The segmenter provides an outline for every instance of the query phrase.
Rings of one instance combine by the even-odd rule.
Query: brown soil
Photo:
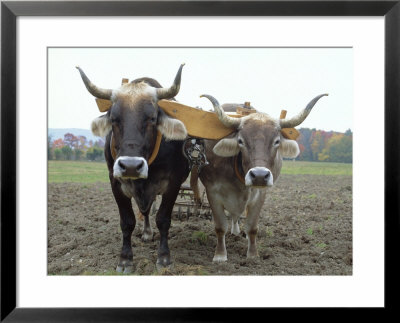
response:
[[[216,241],[213,222],[204,214],[186,219],[186,214],[179,219],[175,212],[169,234],[169,243],[173,264],[170,268],[159,271],[155,267],[159,237],[154,214],[151,218],[154,235],[153,241],[141,242],[142,221],[138,219],[132,240],[136,275],[170,274],[175,275],[352,275],[352,178],[348,176],[283,175],[271,190],[264,204],[259,223],[258,243],[259,259],[246,259],[247,241],[244,235],[234,236],[228,233],[226,239],[228,258],[227,263],[212,263]],[[105,183],[91,184],[64,183],[60,184],[52,183],[48,185],[48,275],[83,275],[114,274],[122,244],[122,238],[117,207],[111,192],[110,185]]]

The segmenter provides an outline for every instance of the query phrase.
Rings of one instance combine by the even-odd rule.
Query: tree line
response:
[[[297,158],[297,160],[309,161],[332,162],[352,163],[352,154],[353,134],[350,129],[343,133],[331,131],[327,132],[327,131],[305,128],[299,128],[300,135],[297,140],[300,150],[300,154]]]
[[[332,162],[352,163],[352,148],[353,134],[350,129],[343,133],[331,131],[327,131],[305,128],[299,128],[300,135],[297,140],[300,150],[300,154],[295,160],[309,161]],[[104,160],[104,141],[100,138],[94,142],[92,140],[88,141],[85,136],[76,136],[71,133],[66,133],[63,138],[53,140],[49,135],[48,140],[48,160],[83,160],[100,161]]]
[[[83,160],[100,161],[104,160],[104,141],[100,138],[95,141],[89,140],[89,142],[85,136],[76,136],[71,133],[65,133],[64,138],[60,138],[53,140],[49,135],[47,145],[48,156],[48,160]]]

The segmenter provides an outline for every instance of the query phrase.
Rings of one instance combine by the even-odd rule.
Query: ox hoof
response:
[[[147,234],[149,233],[143,233],[141,239],[144,242],[148,242],[153,240],[153,233]]]
[[[165,266],[160,264],[157,261],[156,266],[157,272],[164,272],[166,269],[167,271],[172,269],[173,267],[173,263],[169,263],[171,264]]]
[[[133,272],[133,262],[129,260],[121,260],[116,269],[117,272],[120,273],[128,274]]]
[[[259,258],[258,252],[247,252],[247,258],[250,259],[255,259]]]
[[[165,256],[163,257],[159,257],[157,260],[156,266],[161,268],[163,267],[167,267],[171,265],[170,257],[169,256]]]
[[[157,260],[156,267],[157,271],[162,271],[164,269],[172,269],[173,264],[170,262],[169,258],[162,258]]]
[[[116,269],[116,270],[118,273],[129,274],[133,272],[133,266],[122,266],[118,265]]]
[[[213,260],[213,262],[226,262],[227,260],[227,255],[214,255]]]

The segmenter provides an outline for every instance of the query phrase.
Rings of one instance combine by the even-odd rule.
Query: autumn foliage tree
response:
[[[80,160],[85,158],[89,160],[104,160],[104,141],[100,138],[94,142],[91,139],[89,142],[85,136],[76,136],[71,133],[66,133],[63,138],[59,138],[52,141],[50,136],[48,139],[48,159],[65,160]]]
[[[337,162],[352,163],[352,136],[347,135],[339,133],[341,134],[336,134],[331,137],[326,146],[319,155],[319,161],[332,161]]]
[[[89,148],[86,154],[88,160],[93,160],[91,161],[99,160],[103,158],[103,149],[100,148],[95,146],[90,148]]]
[[[63,139],[60,138],[55,140],[52,143],[52,148],[57,149],[61,149],[65,144],[63,140]]]
[[[78,137],[74,136],[72,133],[67,133],[65,134],[64,135],[64,141],[65,145],[70,147],[72,149],[77,147],[79,141]]]
[[[350,129],[343,133],[305,128],[299,128],[300,135],[297,140],[300,150],[300,154],[296,159],[298,160],[328,162],[335,162],[352,163],[352,151],[353,135]],[[89,160],[104,160],[104,141],[100,138],[93,142],[91,139],[89,142],[85,136],[76,136],[71,133],[66,133],[63,138],[59,138],[52,141],[48,136],[48,159],[65,160],[72,160],[70,159],[80,160],[85,158]]]
[[[71,148],[67,145],[65,145],[65,146],[61,148],[61,151],[63,155],[65,160],[71,160],[72,158],[73,152]]]
[[[299,129],[300,135],[297,140],[300,148],[300,154],[298,160],[318,161],[325,162],[337,162],[352,163],[352,133],[350,129],[343,133],[304,128]]]

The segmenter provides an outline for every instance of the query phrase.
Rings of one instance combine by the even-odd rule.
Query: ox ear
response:
[[[231,157],[236,155],[239,153],[240,149],[236,138],[224,138],[226,139],[222,139],[214,146],[213,151],[215,154],[221,157]]]
[[[157,127],[158,129],[164,137],[168,140],[183,140],[187,138],[187,131],[185,126],[182,121],[168,117],[165,113],[161,110],[158,117]]]
[[[105,137],[112,129],[111,121],[110,120],[108,114],[105,114],[93,120],[91,126],[92,133],[97,136],[101,137]]]
[[[299,155],[300,151],[298,144],[295,140],[285,139],[285,138],[281,136],[281,141],[279,149],[282,156],[282,157],[289,158],[295,158]]]

